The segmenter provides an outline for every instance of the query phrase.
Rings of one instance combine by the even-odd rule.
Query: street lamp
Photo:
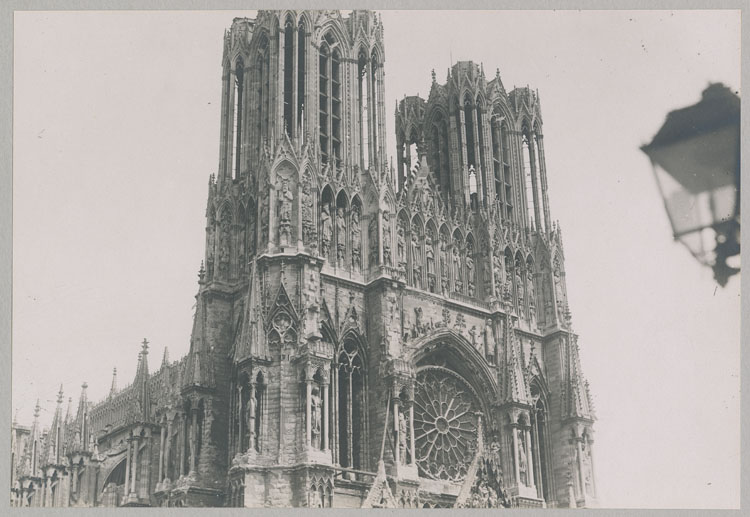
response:
[[[740,98],[723,84],[711,84],[702,94],[702,99],[697,104],[670,112],[663,125],[650,143],[640,148],[651,160],[657,184],[671,224],[674,238],[684,244],[698,261],[713,269],[716,281],[722,286],[726,285],[729,277],[739,272],[740,234]]]

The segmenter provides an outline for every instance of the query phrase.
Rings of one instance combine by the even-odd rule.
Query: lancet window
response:
[[[332,35],[328,33],[321,44],[319,54],[319,140],[322,163],[327,164],[332,159],[336,168],[341,165],[341,123],[342,119],[341,106],[341,56]]]
[[[536,193],[536,202],[539,207],[538,226],[538,231],[546,231],[546,199],[544,193],[546,187],[543,181],[545,174],[542,153],[542,138],[538,127],[535,127],[533,138],[533,145],[535,153],[535,161]]]
[[[367,56],[364,52],[360,52],[358,59],[358,116],[360,141],[360,167],[365,170],[369,169],[370,159],[370,148],[369,144],[371,140],[370,110],[371,102],[370,103],[371,94],[369,76],[369,65]]]
[[[539,498],[542,498],[548,502],[552,500],[553,496],[552,487],[550,486],[549,453],[548,416],[546,404],[538,385],[534,382],[531,386],[531,390],[532,398],[536,400],[534,404],[531,421],[531,436],[530,434],[534,463],[534,478],[536,482],[537,494]]]
[[[304,133],[303,121],[304,121],[305,98],[306,62],[307,64],[306,55],[306,32],[304,22],[300,21],[297,32],[297,120],[297,124]]]
[[[448,124],[446,119],[441,111],[437,111],[434,117],[428,133],[431,142],[428,148],[430,152],[430,168],[434,172],[434,176],[437,180],[442,194],[446,200],[452,191],[452,181],[450,171],[450,164],[448,130]]]
[[[532,181],[532,169],[533,151],[531,141],[531,133],[526,129],[522,136],[522,153],[523,159],[524,189],[526,198],[527,216],[528,225],[532,229],[536,227],[534,196],[534,191]]]
[[[241,171],[241,160],[242,136],[243,126],[242,122],[244,94],[244,61],[240,56],[235,63],[233,106],[232,110],[233,114],[233,126],[232,163],[233,178],[237,179]]]
[[[257,87],[257,91],[258,113],[256,130],[257,136],[255,147],[260,149],[267,131],[270,111],[270,93],[269,82],[271,73],[269,43],[267,37],[264,35],[259,42],[257,61],[258,78]]]
[[[293,117],[295,108],[294,101],[294,69],[295,71],[294,63],[295,51],[294,53],[295,28],[291,16],[288,16],[285,23],[284,30],[284,49],[283,86],[284,90],[283,103],[284,129],[289,136],[293,138],[295,131]]]
[[[378,141],[379,115],[378,111],[381,104],[379,89],[381,82],[382,72],[376,55],[374,51],[371,56],[370,65],[370,77],[371,105],[369,121],[371,128],[370,149],[372,149],[372,163],[377,166],[378,151]]]
[[[359,469],[364,468],[364,447],[366,443],[366,387],[362,353],[353,339],[346,339],[337,357],[335,373],[337,378],[335,383],[337,404],[337,456],[339,464],[344,467]]]
[[[477,166],[479,170],[479,180],[481,184],[481,198],[480,200],[484,205],[488,200],[487,164],[485,162],[485,153],[484,118],[483,120],[484,114],[483,103],[479,99],[476,104],[475,114],[476,122],[476,126],[478,158],[478,165]]]

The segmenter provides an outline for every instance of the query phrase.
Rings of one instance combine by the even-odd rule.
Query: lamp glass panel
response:
[[[714,224],[723,222],[733,219],[736,213],[735,208],[737,198],[736,193],[736,189],[734,185],[728,185],[717,189],[712,192],[713,202],[713,216]]]
[[[715,232],[708,228],[684,234],[679,238],[680,242],[687,247],[691,254],[701,263],[707,265],[713,264],[714,260],[715,238]]]

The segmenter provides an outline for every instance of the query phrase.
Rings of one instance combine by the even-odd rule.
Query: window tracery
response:
[[[455,372],[440,366],[428,366],[418,370],[414,401],[414,419],[417,463],[422,474],[433,479],[457,482],[463,480],[476,452],[478,427],[478,415],[481,407],[477,396],[467,382]]]

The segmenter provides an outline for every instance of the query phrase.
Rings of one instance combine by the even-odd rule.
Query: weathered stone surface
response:
[[[429,100],[408,96],[397,105],[398,170],[388,169],[385,148],[382,25],[374,12],[354,11],[346,18],[329,11],[288,12],[289,28],[279,35],[294,52],[285,53],[264,35],[287,23],[280,11],[260,11],[255,21],[237,18],[225,36],[220,171],[209,180],[205,265],[201,269],[189,355],[149,373],[145,342],[134,382],[93,405],[82,398],[77,418],[63,421],[59,402],[52,428],[44,437],[36,421],[30,428],[14,427],[13,504],[96,506],[139,505],[281,507],[290,506],[357,507],[361,505],[414,507],[587,506],[596,504],[592,448],[594,415],[567,306],[561,232],[549,219],[539,100],[528,87],[506,92],[498,75],[488,80],[477,63],[458,62],[442,85],[433,77]],[[369,107],[360,132],[357,76],[376,90],[377,110]],[[522,183],[524,139],[530,143],[533,197]],[[305,81],[284,59],[305,54]],[[300,50],[296,28],[301,22],[307,34]],[[357,59],[360,41],[370,41],[372,48]],[[243,119],[232,121],[240,95]],[[382,458],[385,478],[373,483]],[[479,112],[472,105],[478,95],[485,102]],[[312,79],[325,66],[325,77]]]

